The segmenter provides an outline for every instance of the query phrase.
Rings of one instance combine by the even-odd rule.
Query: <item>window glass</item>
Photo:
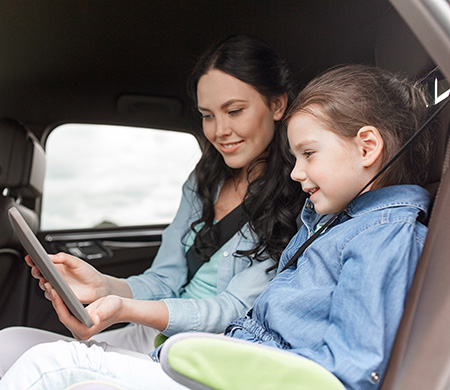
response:
[[[432,103],[436,105],[447,98],[450,94],[450,85],[449,81],[445,78],[437,67],[429,73],[427,77],[422,80],[422,82],[428,90],[432,99]]]
[[[445,79],[441,79],[437,77],[435,77],[434,82],[434,98],[435,104],[437,104],[444,100],[448,97],[450,96],[450,83]]]
[[[200,158],[200,150],[196,139],[190,134],[172,131],[113,126],[69,124],[59,127],[50,133],[46,144],[47,167],[42,204],[41,230],[85,228],[103,226],[129,226],[168,223],[173,219],[180,201],[182,185]]]

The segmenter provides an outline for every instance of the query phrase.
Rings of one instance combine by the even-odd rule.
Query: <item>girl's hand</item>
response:
[[[90,328],[87,327],[71,314],[65,305],[60,296],[54,288],[49,283],[45,283],[44,287],[46,292],[46,297],[51,300],[54,308],[57,313],[59,319],[71,332],[75,339],[80,340],[86,340],[112,325],[121,321],[121,314],[123,306],[122,298],[115,296],[109,296],[98,299],[86,308],[90,316],[94,322],[94,325]]]
[[[56,255],[48,255],[54,263],[75,294],[82,303],[90,303],[107,294],[107,277],[98,271],[88,263],[76,257],[64,253],[60,253]],[[32,276],[39,280],[40,287],[44,290],[44,286],[47,282],[33,262],[29,255],[24,258],[31,268],[31,272]]]

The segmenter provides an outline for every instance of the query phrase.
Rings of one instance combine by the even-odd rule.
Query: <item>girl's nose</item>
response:
[[[299,182],[306,180],[306,175],[304,170],[301,166],[301,165],[297,160],[295,165],[292,171],[290,177],[291,175],[292,180]]]

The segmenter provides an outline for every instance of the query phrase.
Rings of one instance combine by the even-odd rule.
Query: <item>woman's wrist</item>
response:
[[[136,323],[156,329],[162,332],[167,326],[169,318],[169,311],[165,301],[148,301],[132,299],[122,297],[122,304],[119,316],[120,318],[120,322],[129,322]]]
[[[102,274],[102,279],[104,279],[100,282],[99,293],[99,297],[97,298],[104,297],[110,295],[116,295],[125,298],[133,298],[133,294],[130,286],[125,280],[121,279],[111,276]]]

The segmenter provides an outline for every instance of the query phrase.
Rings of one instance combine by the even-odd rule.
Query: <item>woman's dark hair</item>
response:
[[[362,126],[372,126],[378,129],[384,142],[382,157],[382,165],[386,164],[420,127],[426,117],[429,98],[419,81],[414,82],[400,76],[376,67],[365,65],[345,65],[330,70],[311,81],[298,95],[285,117],[285,123],[298,112],[308,112],[314,115],[338,135],[347,138],[355,137]],[[415,184],[423,186],[426,184],[432,144],[430,131],[424,131],[408,148],[394,164],[375,181],[374,188],[378,188],[398,184]]]
[[[256,234],[257,244],[253,249],[245,251],[236,251],[238,255],[261,261],[271,257],[277,264],[283,250],[291,238],[297,231],[296,218],[302,206],[304,198],[301,187],[290,179],[290,174],[294,161],[288,150],[286,131],[280,130],[280,123],[276,123],[274,137],[266,152],[250,165],[248,174],[256,167],[264,167],[261,174],[248,185],[247,193],[244,199],[243,207],[252,232]],[[188,93],[197,105],[197,86],[200,78],[212,69],[219,70],[238,79],[251,86],[267,99],[268,105],[271,98],[278,97],[287,93],[289,103],[293,96],[293,85],[290,74],[284,62],[263,40],[247,35],[235,35],[214,45],[200,57],[192,71],[188,83]],[[194,222],[191,227],[195,231],[198,224],[205,223],[196,236],[194,245],[198,247],[207,247],[209,242],[217,240],[217,236],[212,239],[209,232],[214,220],[214,204],[219,186],[225,181],[233,177],[238,170],[226,166],[222,155],[207,141],[202,131],[198,134],[203,154],[195,169],[198,195],[202,203],[203,211],[201,218]]]

